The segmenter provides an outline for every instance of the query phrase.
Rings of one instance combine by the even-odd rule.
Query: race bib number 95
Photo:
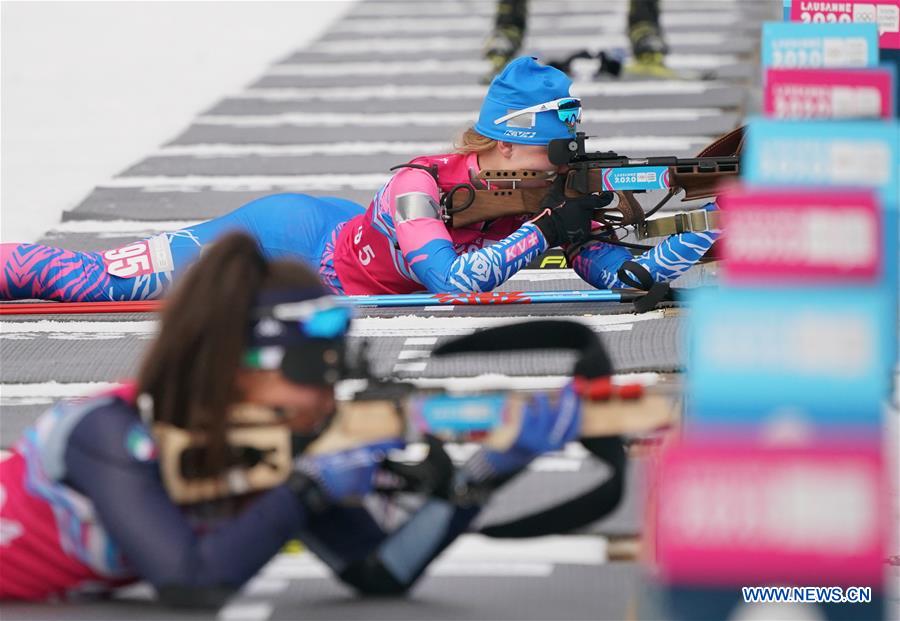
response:
[[[102,256],[108,273],[114,276],[125,278],[131,278],[159,272],[171,272],[174,268],[171,252],[166,234],[162,234],[122,247],[104,252]]]

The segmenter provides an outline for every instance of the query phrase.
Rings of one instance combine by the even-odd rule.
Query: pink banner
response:
[[[872,22],[878,24],[879,38],[879,48],[900,49],[900,3],[896,0],[793,0],[790,16],[792,21],[811,23],[861,23]]]
[[[825,282],[875,282],[882,274],[882,218],[875,195],[865,191],[849,191],[814,192],[798,190],[756,189],[733,186],[719,197],[724,235],[721,241],[723,279],[730,283],[766,283],[781,282],[793,284],[804,281]]]
[[[768,117],[800,119],[809,118],[891,118],[894,112],[892,71],[882,68],[851,70],[835,70],[773,69],[766,70],[764,109]]]
[[[762,447],[734,444],[675,445],[662,452],[656,473],[656,493],[649,512],[656,548],[656,561],[664,581],[674,584],[729,586],[772,584],[823,586],[863,585],[877,587],[882,584],[889,512],[885,470],[877,443],[852,446],[806,448]]]

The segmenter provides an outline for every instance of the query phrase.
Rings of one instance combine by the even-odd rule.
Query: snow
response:
[[[0,193],[0,241],[34,241],[59,221],[62,212],[77,205],[93,188],[135,162],[185,128],[193,118],[226,94],[242,90],[267,67],[318,37],[355,2],[318,0],[301,2],[202,2],[2,3],[2,189]]]

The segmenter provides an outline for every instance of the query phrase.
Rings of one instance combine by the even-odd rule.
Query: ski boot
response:
[[[483,50],[483,57],[488,61],[490,66],[487,74],[482,77],[481,81],[484,85],[489,83],[521,49],[527,25],[527,0],[498,0],[493,30],[485,42]]]
[[[523,30],[515,26],[507,26],[493,30],[484,45],[484,57],[489,63],[489,70],[481,79],[481,84],[489,84],[492,80],[520,50],[524,36]]]
[[[628,34],[632,45],[633,57],[624,67],[623,77],[627,79],[686,79],[683,75],[671,69],[665,65],[665,57],[668,52],[668,48],[661,35],[657,26],[649,22],[638,22],[631,27]]]

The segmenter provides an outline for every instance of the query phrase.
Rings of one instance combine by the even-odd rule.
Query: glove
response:
[[[554,405],[547,394],[540,394],[531,398],[524,408],[519,433],[509,448],[504,451],[482,448],[461,467],[468,484],[502,483],[523,469],[535,458],[544,453],[561,449],[568,442],[576,438],[580,430],[582,413],[581,402],[571,382],[560,392],[558,400]]]
[[[353,498],[363,497],[373,491],[375,475],[389,450],[403,447],[403,443],[398,439],[374,443],[338,452],[298,457],[295,462],[295,474],[313,485],[318,495],[323,496],[325,501],[331,503],[341,503]],[[294,483],[294,490],[306,495],[310,486]]]
[[[604,192],[598,195],[592,194],[568,199],[560,206],[547,209],[532,222],[540,229],[548,244],[548,248],[566,244],[579,244],[587,240],[592,230],[592,222],[593,212],[612,203],[613,193],[609,192]]]
[[[450,499],[452,491],[452,485],[455,469],[451,459],[446,452],[440,439],[430,434],[426,434],[425,440],[429,448],[428,455],[422,462],[413,465],[393,461],[388,459],[384,461],[382,470],[379,474],[381,480],[377,483],[379,491],[402,492],[409,492],[441,498],[446,500]]]

